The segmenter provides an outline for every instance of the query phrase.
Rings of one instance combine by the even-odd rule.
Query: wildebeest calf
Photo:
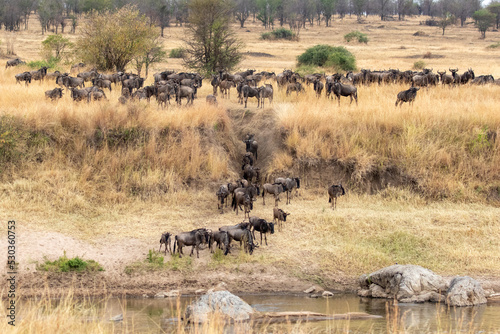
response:
[[[329,204],[330,202],[333,210],[336,208],[336,202],[338,197],[345,195],[345,190],[341,184],[336,185],[334,184],[328,188],[329,200]]]
[[[167,232],[164,232],[161,237],[160,242],[160,246],[159,251],[160,253],[162,245],[163,244],[164,244],[165,250],[164,248],[165,255],[168,249],[169,253],[172,253],[171,246],[171,233]]]
[[[409,102],[410,105],[413,105],[413,103],[416,97],[417,91],[421,88],[416,87],[412,87],[407,90],[399,92],[397,95],[397,100],[395,104],[396,108],[399,102],[401,107],[403,102]]]

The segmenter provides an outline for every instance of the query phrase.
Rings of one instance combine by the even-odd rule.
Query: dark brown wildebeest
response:
[[[232,226],[224,226],[219,228],[219,231],[225,231],[228,233],[229,241],[229,246],[233,239],[240,242],[240,247],[244,244],[245,251],[251,255],[256,245],[254,244],[252,234],[249,229],[249,223],[242,223]]]
[[[54,89],[46,91],[45,94],[46,98],[50,98],[53,101],[57,99],[62,98],[62,93],[63,89],[61,88],[54,88]]]
[[[273,222],[276,221],[277,221],[278,230],[281,231],[282,229],[282,222],[286,222],[286,219],[289,214],[290,216],[290,213],[287,213],[283,210],[276,207],[274,207],[273,210]]]
[[[178,249],[179,257],[182,257],[183,252],[182,249],[185,246],[193,246],[190,254],[192,257],[195,247],[197,252],[197,258],[199,258],[199,246],[202,244],[209,244],[210,240],[210,235],[211,231],[204,228],[200,228],[189,232],[183,232],[175,236],[174,247],[173,252],[175,255],[177,245]]]
[[[318,98],[320,97],[322,92],[324,88],[324,84],[318,79],[317,79],[313,81],[314,92],[315,91]]]
[[[291,92],[295,91],[297,95],[300,93],[305,91],[301,83],[299,82],[292,82],[294,83],[289,83],[287,86],[286,93],[287,97]]]
[[[399,102],[401,107],[403,102],[409,102],[410,105],[413,105],[413,103],[416,97],[417,91],[421,88],[416,87],[412,87],[407,90],[399,92],[397,95],[397,100],[395,104],[396,108]]]
[[[260,182],[260,169],[259,167],[255,167],[248,164],[244,166],[243,171],[243,179],[248,181],[251,182]]]
[[[330,87],[331,90],[338,100],[338,104],[340,107],[340,97],[342,96],[346,97],[350,97],[350,103],[351,105],[354,97],[357,106],[358,102],[357,89],[355,86],[347,84],[343,84],[339,82],[334,82]]]
[[[90,100],[90,92],[89,92],[85,89],[81,89],[71,88],[71,97],[72,97],[74,101],[78,101],[87,100],[88,103]]]
[[[244,217],[250,217],[249,214],[250,212],[253,208],[253,202],[249,195],[239,192],[235,192],[234,196],[233,197],[232,205],[233,211],[236,211],[237,216],[238,214],[238,209],[242,204],[244,207]]]
[[[176,100],[179,105],[181,105],[182,98],[186,98],[187,101],[186,104],[193,104],[193,103],[197,89],[196,85],[193,87],[176,85],[174,87],[175,92]]]
[[[97,78],[93,78],[91,81],[93,85],[102,89],[108,88],[110,91],[111,93],[111,83],[113,83],[109,80],[99,77]]]
[[[211,80],[211,84],[213,88],[213,95],[216,96],[217,96],[217,88],[218,88],[221,81],[221,80],[218,75],[213,75]]]
[[[215,231],[217,232],[213,232],[211,237],[210,244],[210,249],[212,253],[214,252],[213,248],[213,244],[216,243],[217,248],[222,249],[224,249],[224,255],[227,255],[229,252],[229,235],[227,231]]]
[[[268,232],[272,234],[274,234],[274,223],[270,223],[265,220],[255,216],[253,216],[249,218],[250,226],[254,240],[255,240],[255,231],[256,231],[260,232],[261,242],[262,245],[262,236],[264,233],[265,242],[267,247],[267,234]]]
[[[167,232],[164,232],[161,237],[160,241],[160,245],[159,252],[161,251],[162,244],[164,244],[164,252],[166,255],[167,249],[169,253],[172,253],[171,244],[171,233]]]
[[[64,74],[59,76],[56,79],[56,84],[61,85],[59,86],[64,86],[67,88],[74,88],[78,87],[82,88],[85,87],[84,82],[85,81],[81,78],[72,77]]]
[[[32,80],[31,73],[26,71],[27,72],[20,73],[15,75],[16,83],[20,83],[23,81],[24,81],[26,86],[28,86],[29,83],[31,83],[31,78]]]
[[[23,64],[25,64],[25,62],[20,60],[19,58],[15,58],[15,59],[8,60],[6,63],[6,67],[5,68],[17,66]]]
[[[446,74],[446,71],[443,72],[437,71],[438,75],[439,74],[442,85],[450,85],[452,84],[454,80],[452,75]]]
[[[258,102],[258,104],[257,108],[259,108],[260,104],[260,99],[259,95],[260,91],[260,88],[256,88],[248,86],[249,85],[243,85],[241,89],[242,95],[244,102],[245,108],[247,108],[247,101],[249,97],[253,97],[257,98]]]
[[[345,190],[341,184],[336,185],[334,184],[328,188],[329,199],[329,203],[331,203],[332,209],[335,210],[336,206],[337,198],[341,196],[345,195]]]

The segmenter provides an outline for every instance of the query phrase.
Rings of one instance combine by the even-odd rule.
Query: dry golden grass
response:
[[[272,147],[263,158],[266,162],[264,174],[299,176],[304,180],[300,195],[285,209],[292,213],[285,231],[271,236],[269,246],[258,248],[251,261],[279,268],[282,273],[326,284],[342,281],[396,262],[419,264],[446,275],[458,274],[500,276],[500,258],[498,254],[500,235],[499,208],[485,198],[498,196],[500,169],[497,143],[484,141],[484,131],[499,129],[498,86],[419,90],[414,107],[394,107],[396,93],[407,88],[398,85],[359,87],[359,106],[351,105],[343,98],[340,107],[323,97],[318,100],[310,90],[304,95],[286,97],[284,91],[276,91],[274,103],[263,110],[255,110],[256,102],[251,98],[247,112],[237,104],[234,91],[230,100],[219,99],[219,107],[206,106],[204,96],[212,92],[210,85],[205,82],[193,107],[170,107],[164,110],[143,101],[124,107],[117,102],[119,91],[107,92],[108,102],[73,103],[67,93],[59,103],[45,100],[44,91],[55,87],[54,83],[33,83],[28,87],[15,84],[14,75],[24,68],[10,68],[0,73],[2,132],[8,131],[15,146],[12,157],[1,162],[0,210],[29,230],[56,232],[87,240],[102,236],[115,240],[139,239],[157,247],[158,236],[165,230],[175,233],[202,226],[214,228],[240,222],[243,216],[217,213],[215,193],[218,184],[238,178],[240,157],[244,149],[241,134],[248,130],[271,133],[280,139],[273,143],[260,143],[262,150]],[[280,71],[294,66],[295,57],[308,47],[320,43],[343,45],[343,34],[356,29],[368,33],[369,45],[347,45],[357,57],[359,67],[409,69],[416,59],[408,57],[429,52],[446,56],[425,60],[435,70],[458,66],[461,70],[472,66],[477,74],[500,75],[495,51],[485,50],[497,33],[489,33],[486,40],[478,40],[479,33],[472,27],[450,29],[443,38],[438,29],[418,25],[415,19],[403,22],[380,22],[370,16],[368,24],[359,26],[352,20],[337,21],[330,29],[313,27],[301,32],[300,42],[266,42],[258,39],[262,28],[249,22],[250,32],[241,31],[249,51],[271,53],[273,58],[248,57],[240,67]],[[418,187],[399,181],[374,195],[364,188],[376,171],[391,170],[393,165],[399,173],[417,182]],[[36,59],[35,42],[43,38],[35,31],[19,32],[16,49],[20,57]],[[340,198],[337,211],[329,209],[326,186],[347,177],[348,195]],[[352,173],[323,174],[313,167],[336,162],[353,168]],[[178,48],[183,27],[166,29],[165,45]],[[271,206],[263,207],[259,200],[252,214],[271,220]],[[219,268],[237,268],[241,259],[231,257]],[[179,60],[170,60],[160,66],[181,70]],[[429,37],[412,37],[416,30],[424,30]],[[202,272],[210,263],[197,263],[194,269]]]

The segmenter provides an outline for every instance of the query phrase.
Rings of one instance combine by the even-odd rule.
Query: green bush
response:
[[[78,271],[76,272],[89,271],[87,272],[103,271],[103,269],[96,261],[92,260],[84,260],[78,257],[68,259],[65,252],[63,253],[65,254],[58,259],[54,261],[45,260],[43,264],[37,266],[37,270],[42,271],[61,272]]]
[[[185,49],[181,47],[182,48],[175,48],[171,50],[169,54],[169,58],[184,58],[185,54]]]
[[[419,70],[423,69],[426,65],[426,64],[423,60],[419,60],[419,61],[414,62],[413,67],[413,69]]]
[[[55,69],[59,66],[60,59],[59,59],[55,57],[50,57],[49,60],[44,60],[32,61],[27,63],[27,66],[33,69],[38,69],[45,66],[49,69]]]
[[[366,34],[362,33],[359,31],[353,31],[345,35],[344,36],[344,40],[345,38],[346,42],[349,42],[354,39],[355,40],[356,40],[360,43],[368,43],[368,38]]]
[[[499,42],[492,44],[487,47],[487,48],[491,49],[495,49],[500,47],[500,42]]]
[[[281,39],[292,40],[296,39],[296,35],[291,30],[284,28],[279,28],[270,32],[262,33],[261,35],[261,39],[266,40],[272,40]]]
[[[332,68],[336,71],[351,71],[356,70],[355,58],[345,47],[334,47],[327,45],[317,45],[308,49],[298,57],[298,66],[305,65],[309,65]]]

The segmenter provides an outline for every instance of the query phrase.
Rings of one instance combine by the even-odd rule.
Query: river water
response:
[[[292,324],[275,324],[257,328],[254,327],[255,332],[279,332],[283,333],[294,332],[317,333],[341,332],[360,333],[378,333],[395,332],[418,333],[500,333],[500,303],[494,303],[475,307],[449,308],[444,305],[429,303],[418,304],[408,303],[400,303],[394,306],[392,300],[360,298],[352,294],[340,294],[328,299],[320,298],[315,299],[297,295],[259,295],[238,295],[257,310],[264,312],[293,311],[308,311],[331,314],[339,314],[351,312],[364,312],[369,314],[383,316],[377,319],[344,321],[338,320]],[[169,333],[176,332],[179,315],[195,297],[183,297],[178,300],[174,299],[152,299],[148,298],[136,299],[111,299],[106,302],[105,313],[110,318],[115,315],[123,313],[127,324],[133,323],[133,332],[142,333]],[[228,332],[241,332],[230,328]],[[117,323],[115,328],[119,329],[121,323]]]

